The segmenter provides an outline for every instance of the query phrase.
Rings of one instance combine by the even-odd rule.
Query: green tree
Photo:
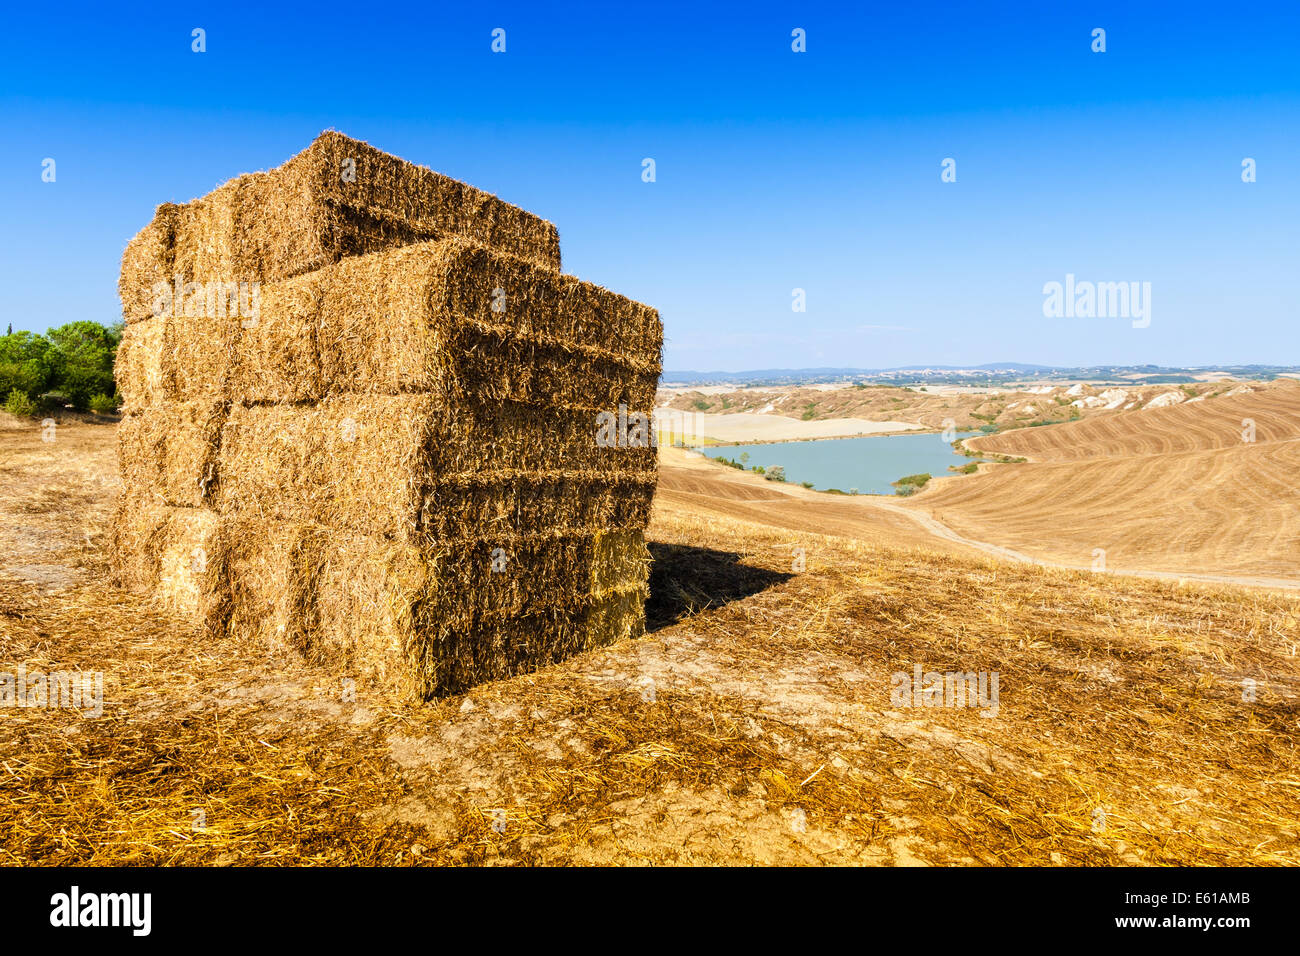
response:
[[[50,384],[54,390],[61,393],[78,409],[87,409],[91,397],[97,394],[114,395],[116,391],[113,370],[115,353],[121,338],[121,325],[106,327],[90,321],[77,321],[47,332],[49,347],[47,356],[51,374]]]
[[[0,339],[0,395],[7,395],[16,390],[34,399],[49,387],[52,372],[48,359],[49,343],[44,337],[30,332],[21,331],[16,333],[11,332]]]

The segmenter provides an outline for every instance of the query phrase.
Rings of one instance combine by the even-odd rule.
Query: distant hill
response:
[[[1279,375],[1300,373],[1300,366],[1245,365],[1221,366],[1169,367],[1150,365],[1124,366],[1062,367],[1013,362],[997,362],[974,366],[920,365],[878,369],[845,368],[769,369],[730,372],[718,371],[666,370],[661,377],[662,385],[728,385],[741,386],[808,385],[850,380],[854,382],[900,384],[915,382],[933,384],[993,384],[1047,378],[1065,378],[1103,383],[1131,383],[1139,379],[1150,384],[1192,382],[1199,373],[1216,372],[1236,378],[1271,380]]]

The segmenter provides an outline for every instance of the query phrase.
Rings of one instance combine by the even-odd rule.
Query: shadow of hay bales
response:
[[[647,542],[652,558],[649,582],[650,594],[646,604],[646,631],[651,632],[672,625],[687,615],[745,598],[789,579],[794,575],[740,563],[741,554],[683,545]]]

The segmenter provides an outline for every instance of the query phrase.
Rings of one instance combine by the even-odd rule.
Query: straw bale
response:
[[[522,672],[643,630],[649,558],[643,539],[657,476],[654,447],[603,447],[597,440],[601,415],[630,410],[648,420],[661,367],[662,325],[657,311],[561,272],[555,226],[494,197],[330,131],[276,170],[242,176],[183,206],[164,205],[124,253],[120,289],[128,327],[116,371],[128,409],[118,432],[125,493],[114,520],[115,563],[124,584],[153,591],[166,606],[195,615],[211,636],[255,637],[302,652],[311,660],[429,697]]]
[[[284,369],[279,381],[313,383],[319,364],[314,355],[314,323],[317,309],[310,297],[315,288],[301,278],[271,285],[259,298],[268,303],[283,333],[269,339],[252,335],[259,318],[247,318],[219,307],[216,311],[173,309],[126,325],[114,373],[128,411],[140,410],[164,401],[214,400],[226,396],[233,390],[228,378],[238,370],[240,353],[252,347],[275,349],[273,354],[258,354],[252,362]],[[270,398],[283,401],[297,401],[313,397],[320,389],[313,385],[296,392],[278,392]],[[294,354],[312,349],[304,371],[296,367]]]
[[[202,619],[212,611],[214,600],[218,595],[221,575],[216,560],[219,554],[216,538],[218,524],[217,515],[208,509],[167,506],[155,497],[124,495],[117,504],[111,526],[110,548],[118,584],[127,589],[153,596],[165,610],[185,617]]]
[[[632,524],[646,514],[656,475],[655,448],[600,447],[595,442],[597,409],[550,408],[519,403],[451,408],[428,396],[342,396],[311,405],[233,406],[221,439],[216,500],[221,511],[263,515],[413,541],[452,534],[457,538],[478,533],[474,528],[501,525],[502,519],[578,525],[596,524],[600,515]],[[493,503],[489,488],[495,488],[500,498]]]
[[[164,203],[157,207],[154,217],[144,229],[128,242],[123,254],[118,286],[124,317],[128,323],[154,315],[154,287],[158,282],[173,282],[175,233],[180,207],[171,203]]]
[[[461,236],[506,253],[535,260],[557,271],[561,268],[558,230],[551,223],[470,185],[383,152],[363,142],[331,130],[323,132],[309,148],[280,167],[284,178],[283,195],[306,194],[334,211],[391,220],[428,238]],[[407,244],[410,239],[379,245],[370,240],[369,229],[352,227],[335,217],[333,234],[328,238],[345,254],[357,254],[396,244]],[[346,181],[343,172],[349,159],[355,163],[354,181]],[[292,233],[291,227],[276,232]]]
[[[546,528],[581,530],[644,528],[648,521],[657,477],[652,473],[484,471],[433,481],[423,499],[419,527],[422,540],[449,541],[475,536],[487,539],[516,528]]]
[[[126,339],[154,342],[163,327],[163,347],[153,369],[164,396],[184,400],[222,395],[245,402],[300,402],[338,394],[428,392],[459,399],[499,399],[610,408],[651,406],[659,374],[662,327],[656,311],[592,285],[454,240],[418,245],[355,259],[262,289],[257,318],[216,314],[189,314],[177,305],[170,314],[131,324]],[[136,382],[142,372],[127,365],[118,370],[130,406],[143,405],[158,389]],[[504,300],[494,299],[493,290],[503,289]]]
[[[119,462],[124,485],[131,493],[154,495],[170,506],[198,507],[212,502],[217,488],[218,453],[227,407],[224,402],[192,401],[168,403],[124,416],[118,427]]]
[[[330,400],[317,405],[233,406],[222,437],[219,472],[223,477],[217,501],[220,511],[293,519],[342,529],[415,539],[424,486],[434,477],[430,457],[435,429],[444,413],[440,402],[420,395],[374,400]]]
[[[425,243],[345,261],[292,282],[269,286],[255,327],[239,329],[238,362],[230,397],[242,401],[293,401],[347,393],[437,392],[448,397],[510,399],[558,404],[643,407],[652,404],[660,368],[662,326],[657,311],[593,285],[459,240]]]
[[[304,151],[271,172],[246,174],[187,204],[161,206],[152,222],[127,245],[119,288],[127,322],[149,317],[153,284],[181,275],[185,281],[243,281],[267,284],[319,269],[345,258],[425,241],[458,236],[558,271],[561,265],[558,233],[553,225],[496,197],[328,130]],[[345,179],[346,161],[354,162],[355,179]]]
[[[239,345],[240,319],[236,316],[189,315],[178,313],[167,317],[163,359],[163,387],[166,398],[178,401],[225,401],[230,390],[227,379]]]
[[[623,639],[639,637],[644,631],[644,606],[646,591],[633,589],[591,598],[581,610],[545,609],[514,617],[470,614],[454,622],[447,622],[430,630],[426,639],[415,644],[417,655],[413,669],[416,693],[424,698],[462,692],[484,681],[507,679]]]
[[[152,317],[126,325],[116,354],[114,371],[118,389],[122,397],[125,411],[129,413],[163,401],[167,397],[164,382],[164,344],[166,329],[166,317]]]
[[[521,536],[505,543],[509,555],[502,571],[493,571],[493,552],[487,543],[419,548],[375,536],[340,534],[309,523],[222,518],[223,568],[227,569],[230,597],[224,630],[281,647],[293,647],[313,661],[347,674],[393,683],[403,693],[426,697],[455,692],[482,680],[510,676],[641,631],[644,625],[643,610],[649,557],[639,531],[563,536]]]

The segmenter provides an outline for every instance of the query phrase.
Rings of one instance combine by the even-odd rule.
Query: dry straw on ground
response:
[[[538,666],[642,630],[648,558],[642,539],[655,484],[654,449],[597,446],[597,415],[624,407],[649,412],[660,372],[662,328],[657,311],[561,273],[555,227],[513,206],[332,132],[278,170],[242,177],[185,206],[166,206],[126,250],[121,293],[129,322],[118,374],[128,407],[120,442],[124,494],[116,535],[122,581],[153,589],[201,620],[210,636],[254,636],[304,652],[309,658],[428,697]],[[205,312],[175,302],[164,314],[143,315],[151,283],[173,271],[194,284],[259,282],[257,315]],[[202,559],[186,563],[171,556],[189,545]],[[186,522],[181,507],[209,516]]]
[[[649,532],[655,560],[649,637],[616,643],[538,672],[475,687],[469,695],[418,706],[360,684],[350,699],[336,676],[294,654],[268,654],[253,638],[206,642],[192,623],[106,584],[99,563],[100,528],[113,487],[95,479],[113,459],[108,428],[68,424],[50,445],[31,426],[0,432],[0,657],[11,668],[104,672],[104,716],[94,720],[70,709],[16,708],[0,713],[0,865],[563,864],[755,864],[1296,865],[1300,860],[1300,750],[1297,746],[1300,604],[1294,594],[1066,571],[761,526],[716,514],[729,500],[704,492],[662,496]],[[1001,708],[993,720],[970,708],[894,708],[889,675],[918,663],[927,668],[1000,671]],[[806,572],[790,573],[791,545],[807,548]],[[31,582],[58,569],[60,587]],[[1242,698],[1245,678],[1257,684],[1253,701]],[[899,538],[897,526],[881,524],[883,540]]]

